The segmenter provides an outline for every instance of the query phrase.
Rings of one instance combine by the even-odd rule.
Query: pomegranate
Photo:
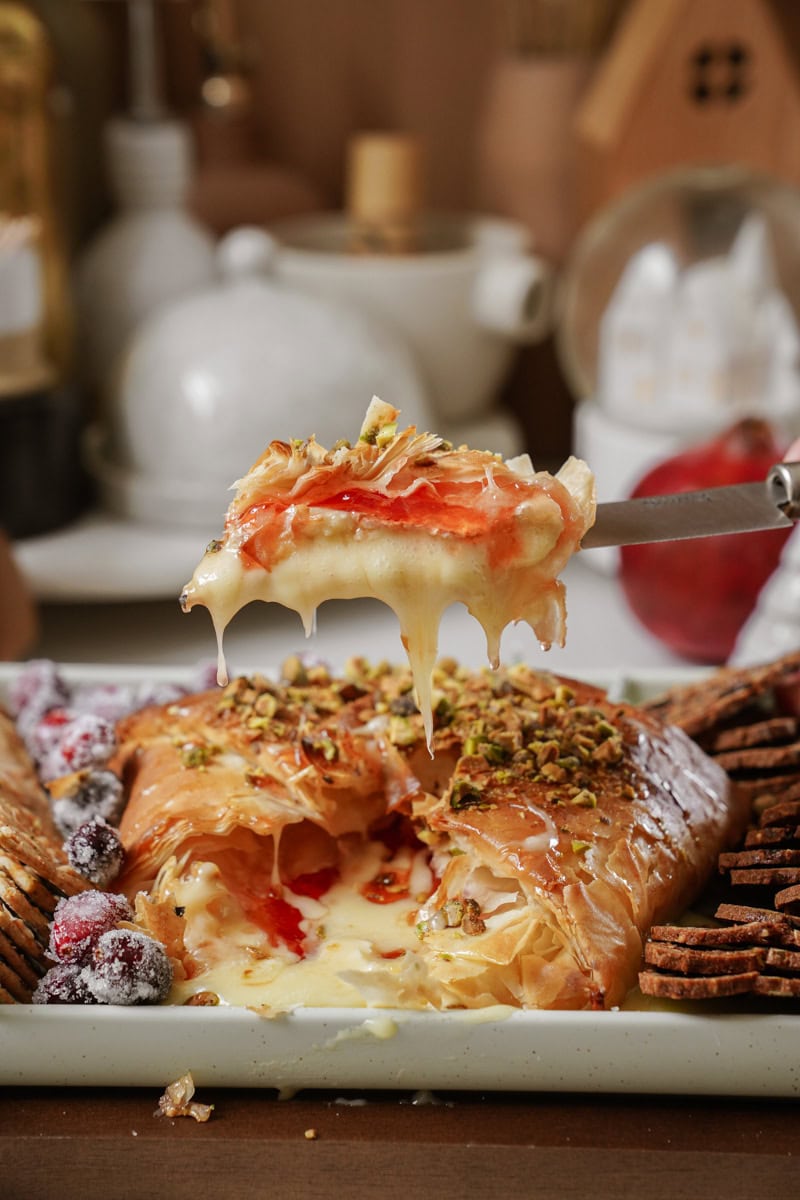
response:
[[[626,600],[642,625],[680,656],[697,663],[718,664],[728,659],[740,628],[753,610],[761,588],[777,566],[789,529],[623,547],[621,554],[620,578]],[[740,421],[712,441],[686,450],[658,465],[643,477],[632,493],[634,497],[673,493],[764,479],[771,465],[782,459],[783,449],[769,423],[753,418]]]

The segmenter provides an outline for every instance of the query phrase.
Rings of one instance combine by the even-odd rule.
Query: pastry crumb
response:
[[[191,1073],[187,1072],[168,1086],[163,1094],[159,1099],[156,1115],[162,1115],[170,1118],[183,1117],[190,1117],[202,1124],[210,1119],[214,1106],[193,1101],[195,1086]]]

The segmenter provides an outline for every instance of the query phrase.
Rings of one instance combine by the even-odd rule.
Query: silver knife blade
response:
[[[613,547],[790,527],[800,516],[800,463],[783,463],[772,466],[765,480],[729,486],[598,504],[595,521],[582,540],[582,549]]]

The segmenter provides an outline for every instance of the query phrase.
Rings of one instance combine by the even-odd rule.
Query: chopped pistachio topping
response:
[[[214,745],[202,743],[183,743],[180,747],[181,764],[188,769],[204,769],[214,756],[220,753],[220,748]]]

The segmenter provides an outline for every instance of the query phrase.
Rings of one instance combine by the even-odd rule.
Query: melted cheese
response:
[[[169,1002],[182,1003],[198,991],[215,991],[223,1004],[263,1008],[277,1014],[301,1006],[325,1007],[408,1004],[413,992],[419,1005],[419,976],[426,971],[417,954],[420,944],[416,929],[420,892],[385,904],[370,902],[359,889],[386,867],[384,845],[367,844],[360,854],[343,861],[341,877],[319,901],[284,890],[283,897],[303,913],[303,926],[309,943],[306,957],[300,958],[250,922],[228,893],[214,864],[196,862],[169,883],[169,902],[185,910],[187,951],[201,967],[192,978],[175,984]],[[412,882],[431,888],[432,880],[422,851],[417,853],[412,869]]]
[[[558,576],[594,517],[594,484],[588,466],[571,458],[556,477],[534,471],[526,456],[505,464],[496,456],[467,450],[441,454],[436,481],[449,489],[450,502],[435,501],[436,486],[423,476],[413,477],[414,464],[431,456],[440,442],[411,429],[398,436],[383,454],[392,465],[381,469],[382,455],[360,447],[355,487],[352,462],[322,449],[312,440],[290,456],[267,451],[243,482],[229,514],[225,537],[210,547],[181,596],[185,612],[200,603],[209,608],[217,636],[220,682],[226,681],[222,642],[224,629],[241,608],[253,601],[276,602],[299,613],[308,636],[312,633],[317,607],[326,600],[372,597],[388,605],[397,614],[429,743],[432,729],[431,684],[442,614],[452,604],[462,602],[485,630],[489,662],[498,666],[502,631],[510,622],[527,621],[544,648],[565,641],[565,597]],[[404,521],[385,515],[389,505],[414,497],[422,510],[429,492],[434,495],[428,514]],[[374,401],[364,426],[396,418],[397,411]],[[314,500],[323,481],[339,473],[352,483],[332,485],[334,501]],[[355,491],[371,497],[375,512],[347,508],[347,496]],[[278,509],[269,507],[279,485],[283,488]],[[480,524],[464,516],[459,530],[457,514],[480,514]]]

